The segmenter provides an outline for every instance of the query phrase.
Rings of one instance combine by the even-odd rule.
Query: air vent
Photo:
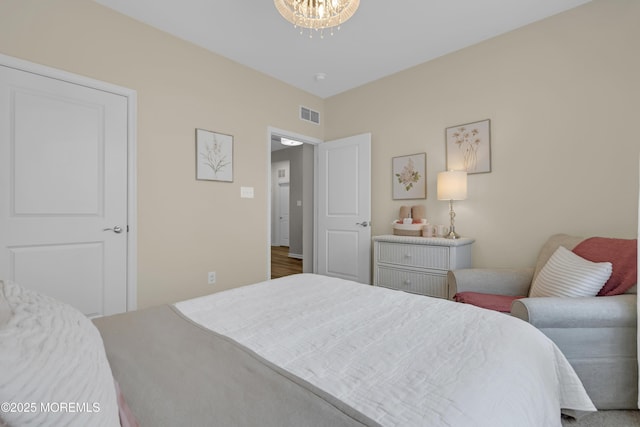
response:
[[[311,122],[315,124],[320,124],[320,116],[319,112],[310,109],[306,107],[301,106],[300,109],[300,119],[302,120]]]

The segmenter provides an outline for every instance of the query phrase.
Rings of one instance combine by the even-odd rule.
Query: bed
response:
[[[522,320],[479,308],[318,275],[302,274],[255,284],[181,302],[93,320],[103,342],[109,369],[141,426],[411,426],[561,426],[560,410],[595,411],[578,377],[556,346],[540,332]],[[8,396],[0,373],[0,398]],[[10,306],[16,298],[8,296]]]

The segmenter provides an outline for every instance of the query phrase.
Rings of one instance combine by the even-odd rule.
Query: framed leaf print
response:
[[[222,181],[229,182],[233,182],[233,136],[196,128],[196,179],[201,180]]]

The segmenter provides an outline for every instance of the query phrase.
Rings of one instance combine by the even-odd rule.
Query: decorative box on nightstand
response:
[[[385,235],[373,237],[374,245],[374,286],[381,286],[434,297],[448,298],[448,291],[447,270],[471,267],[471,246],[475,239],[469,238],[452,239]]]

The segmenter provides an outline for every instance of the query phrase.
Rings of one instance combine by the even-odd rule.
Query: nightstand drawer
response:
[[[442,298],[448,298],[448,284],[446,274],[430,274],[405,270],[398,270],[391,268],[377,267],[377,281],[376,285],[405,291],[430,296]]]
[[[449,247],[443,246],[434,246],[407,244],[402,244],[386,242],[379,242],[377,262],[405,266],[445,270],[449,270]]]

